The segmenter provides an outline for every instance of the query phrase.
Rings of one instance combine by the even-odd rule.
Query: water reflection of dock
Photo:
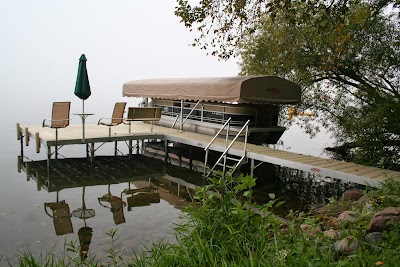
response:
[[[107,185],[109,190],[101,196],[95,196],[102,208],[107,208],[112,212],[115,225],[126,223],[124,212],[128,212],[137,207],[143,207],[158,203],[161,199],[171,204],[177,209],[181,209],[191,202],[191,196],[192,190],[202,183],[201,175],[192,171],[192,181],[196,181],[197,185],[190,181],[167,175],[166,168],[179,168],[175,166],[167,166],[159,160],[139,155],[133,161],[126,157],[97,157],[95,164],[84,158],[64,159],[60,160],[48,171],[46,161],[39,161],[23,162],[19,159],[19,172],[26,172],[27,181],[35,180],[38,192],[43,189],[49,192],[56,192],[57,196],[53,203],[44,203],[46,214],[53,218],[56,234],[61,235],[73,232],[71,218],[75,211],[70,213],[67,199],[59,200],[59,193],[63,190],[73,188],[85,188],[92,186]],[[111,187],[116,184],[126,184],[125,188],[115,195],[111,194]],[[85,197],[83,193],[82,200],[82,216],[87,219],[85,208]],[[87,199],[94,196],[86,196]],[[94,209],[91,214],[95,215]]]

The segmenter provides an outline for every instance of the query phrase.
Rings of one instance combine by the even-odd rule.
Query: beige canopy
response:
[[[301,101],[301,90],[299,85],[285,79],[275,76],[238,76],[236,77],[218,77],[196,78],[174,78],[137,80],[128,82],[123,85],[123,96],[132,97],[145,97],[163,99],[227,102],[230,103],[266,103],[273,104],[296,103]]]

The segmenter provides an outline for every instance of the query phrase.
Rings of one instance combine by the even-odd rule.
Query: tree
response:
[[[276,74],[299,83],[303,86],[303,104],[296,108],[315,112],[316,117],[304,117],[299,120],[306,132],[314,134],[321,124],[332,132],[337,140],[338,148],[332,149],[339,153],[342,158],[365,164],[399,168],[400,136],[400,124],[397,120],[400,116],[400,45],[398,13],[386,14],[388,4],[399,5],[399,1],[304,1],[271,1],[261,7],[264,1],[200,1],[204,8],[191,13],[188,27],[193,27],[194,23],[203,23],[202,31],[217,23],[209,17],[218,18],[211,13],[220,8],[221,16],[241,21],[229,24],[230,20],[223,20],[221,24],[227,27],[211,32],[219,38],[209,44],[215,49],[212,53],[226,59],[233,54],[240,55],[241,73],[247,75]],[[234,7],[237,2],[243,3],[240,10],[248,10],[257,18],[251,23],[244,23],[250,17],[247,13],[243,15],[234,8],[228,9],[228,2]],[[225,38],[228,32],[236,34],[234,39]],[[197,42],[207,35],[206,30]],[[227,5],[221,10],[222,2]],[[248,8],[257,6],[256,10]],[[203,20],[195,20],[201,16]],[[194,14],[200,14],[197,18]]]
[[[255,33],[264,15],[267,14],[272,17],[283,13],[291,16],[296,13],[293,3],[299,1],[283,0],[200,0],[195,4],[188,0],[176,0],[177,6],[175,9],[175,15],[180,17],[181,21],[190,31],[195,30],[199,32],[199,36],[195,38],[192,45],[208,51],[212,55],[220,57],[222,59],[227,59],[235,55],[237,43],[244,37]],[[356,0],[301,0],[300,2],[306,3],[311,10],[317,8],[324,8],[328,11],[327,15],[341,17],[346,11],[349,4]],[[384,8],[391,5],[395,7],[400,7],[400,0],[369,0],[373,9],[373,14],[380,14]]]
[[[400,33],[397,20],[392,16],[374,13],[374,7],[361,1],[355,1],[348,4],[346,11],[329,17],[329,11],[322,7],[310,10],[310,6],[303,0],[291,5],[296,11],[296,16],[288,16],[282,13],[272,17],[266,16],[258,33],[250,38],[241,40],[239,53],[242,59],[241,66],[242,74],[250,75],[269,74],[273,73],[296,81],[302,85],[304,101],[301,108],[313,111],[317,116],[313,118],[302,118],[302,126],[310,133],[315,132],[321,124],[334,134],[341,149],[331,149],[339,153],[341,158],[361,163],[386,167],[399,167],[400,139],[400,124],[397,120],[400,116]]]

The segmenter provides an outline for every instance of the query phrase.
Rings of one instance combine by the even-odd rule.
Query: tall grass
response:
[[[157,243],[137,254],[133,253],[132,258],[126,260],[122,256],[123,248],[118,244],[117,230],[110,230],[108,234],[110,239],[106,258],[100,259],[92,258],[82,259],[79,248],[74,242],[65,244],[65,251],[71,254],[60,259],[51,252],[43,254],[36,258],[28,251],[19,253],[16,262],[8,262],[10,266],[136,266],[140,267],[149,266],[165,267],[178,266],[258,266],[383,266],[400,266],[400,222],[396,225],[394,230],[384,234],[386,240],[377,247],[372,247],[362,239],[366,223],[372,215],[368,213],[364,219],[342,228],[342,234],[360,237],[360,248],[353,254],[339,254],[332,249],[335,241],[318,232],[312,235],[302,231],[300,225],[306,223],[317,226],[321,219],[304,213],[290,212],[287,218],[279,218],[270,211],[275,207],[282,204],[273,194],[269,194],[270,201],[263,205],[255,205],[252,200],[252,189],[255,184],[255,179],[249,176],[241,176],[237,178],[227,177],[223,179],[216,177],[209,179],[209,185],[199,188],[196,193],[193,204],[187,207],[182,218],[182,222],[176,226],[175,233],[178,241],[174,244]],[[400,182],[391,181],[378,190],[371,191],[370,195],[373,199],[388,196],[395,201],[400,195]],[[380,205],[377,209],[385,206],[380,201]]]
[[[333,249],[334,240],[323,236],[322,232],[311,235],[302,231],[300,225],[306,223],[317,225],[319,218],[302,213],[297,214],[292,212],[286,220],[279,218],[269,211],[272,207],[280,204],[271,193],[269,202],[261,206],[254,205],[251,200],[252,188],[255,184],[255,180],[249,176],[242,176],[235,180],[227,176],[226,180],[212,178],[209,185],[198,190],[194,200],[198,201],[186,209],[187,215],[185,222],[176,228],[178,243],[174,245],[168,244],[154,245],[150,252],[137,255],[131,265],[137,266],[286,266],[375,266],[382,263],[386,266],[400,266],[400,233],[396,230],[386,234],[386,240],[378,250],[374,250],[365,242],[361,238],[364,233],[365,222],[357,222],[349,229],[343,229],[343,234],[359,236],[361,241],[360,247],[357,252],[349,255],[336,253]],[[398,181],[397,186],[390,184],[383,186],[393,194],[393,188],[400,186]],[[255,210],[259,211],[263,216],[256,215]]]

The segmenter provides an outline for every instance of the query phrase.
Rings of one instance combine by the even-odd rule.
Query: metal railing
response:
[[[231,175],[236,169],[242,164],[246,157],[247,149],[247,143],[248,129],[250,120],[247,121],[233,139],[228,146],[229,131],[231,118],[229,118],[210,142],[205,149],[205,160],[204,177],[208,177],[214,171],[217,166],[222,166],[222,178],[224,177],[226,172],[226,168],[229,167]],[[207,174],[208,153],[211,146],[219,135],[227,127],[225,141],[225,150],[213,166],[214,167],[210,168]],[[245,131],[245,137],[243,151],[243,155],[239,159],[227,157],[229,151],[232,146],[236,141],[243,131]],[[227,159],[237,162],[233,166],[226,166]]]
[[[239,111],[244,107],[236,107],[233,105],[229,107],[230,112],[225,111],[228,106],[224,105],[212,104],[212,105],[203,103],[199,101],[197,102],[169,101],[165,101],[166,103],[170,102],[171,104],[158,103],[156,102],[154,106],[163,108],[162,113],[164,115],[175,117],[175,119],[171,127],[173,129],[180,118],[182,126],[189,119],[202,122],[206,122],[219,124],[223,125],[227,120],[228,118],[232,118],[232,116],[243,116],[244,120],[231,120],[230,124],[233,126],[243,126],[246,120],[246,119],[250,121],[249,126],[252,127],[256,127],[256,123],[257,111],[255,108],[245,108],[250,112],[244,115],[239,112],[232,112],[233,109]],[[211,107],[218,110],[213,110],[207,109],[207,106]],[[174,103],[179,105],[174,105]],[[195,105],[192,107],[193,103]],[[180,107],[183,106],[183,109]]]

